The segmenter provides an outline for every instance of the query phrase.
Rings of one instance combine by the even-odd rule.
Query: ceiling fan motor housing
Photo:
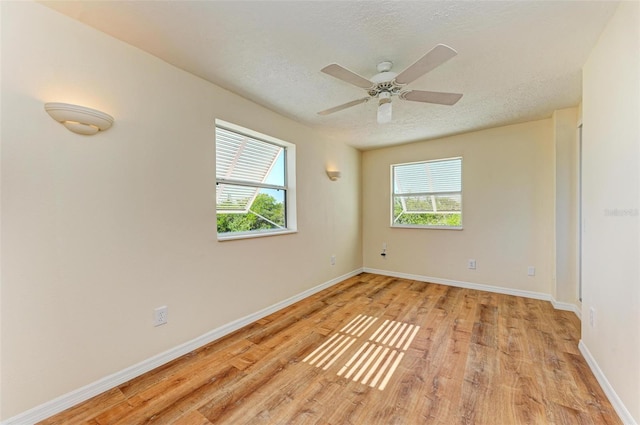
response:
[[[395,82],[395,78],[398,74],[390,71],[393,65],[391,61],[385,61],[378,64],[377,69],[379,73],[372,77],[370,81],[374,83],[374,86],[368,90],[368,94],[372,97],[378,97],[381,93],[386,92],[393,96],[398,94],[402,90],[402,86]]]
[[[368,94],[373,97],[378,97],[381,92],[387,92],[392,95],[398,95],[401,91],[403,87],[395,82],[395,79],[390,81],[386,81],[375,84],[372,88],[368,90]]]

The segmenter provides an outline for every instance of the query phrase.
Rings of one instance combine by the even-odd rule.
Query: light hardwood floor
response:
[[[577,348],[581,324],[573,313],[555,310],[548,302],[363,273],[265,318],[211,344],[40,423],[49,425],[56,424],[128,425],[143,424],[203,425],[220,424],[329,424],[336,425],[437,424],[442,425],[465,424],[509,425],[528,424],[621,424],[619,420]]]

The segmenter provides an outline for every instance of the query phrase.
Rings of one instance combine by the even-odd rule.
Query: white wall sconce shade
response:
[[[57,103],[46,103],[44,107],[47,113],[55,120],[63,124],[66,128],[75,133],[86,135],[91,135],[95,134],[99,131],[104,131],[111,127],[114,121],[113,117],[107,114],[97,110],[77,105],[62,103]]]
[[[333,181],[337,181],[341,176],[341,172],[339,171],[331,170],[327,170],[327,174],[330,180]]]

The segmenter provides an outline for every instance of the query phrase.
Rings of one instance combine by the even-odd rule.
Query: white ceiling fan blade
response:
[[[370,98],[371,97],[366,97],[360,99],[349,102],[335,107],[319,112],[318,111],[318,115],[327,115],[356,105],[367,102]]]
[[[453,105],[462,98],[462,94],[416,90],[402,92],[400,96],[403,99],[411,101],[421,102],[445,105]]]
[[[402,85],[410,83],[423,75],[439,66],[447,61],[457,55],[456,51],[450,47],[442,44],[439,44],[413,64],[399,74],[395,79],[397,83]]]
[[[337,64],[331,64],[322,69],[321,71],[336,78],[353,85],[366,89],[373,87],[374,83],[359,75]]]

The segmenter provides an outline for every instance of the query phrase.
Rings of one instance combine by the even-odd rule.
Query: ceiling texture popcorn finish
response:
[[[501,2],[413,1],[376,2],[202,1],[44,1],[45,5],[152,54],[178,67],[304,124],[318,129],[330,137],[361,149],[370,149],[549,117],[554,110],[577,105],[581,99],[581,68],[605,25],[619,4],[614,1],[505,1]],[[336,114],[321,116],[316,112],[362,97],[361,89],[335,79],[319,71],[329,63],[339,63],[365,78],[375,76],[377,62],[392,61],[396,70],[403,70],[439,42],[453,47],[459,54],[447,63],[412,82],[411,89],[463,93],[464,97],[454,106],[401,102],[394,104],[393,121],[382,126],[376,123],[377,102],[365,102]]]

